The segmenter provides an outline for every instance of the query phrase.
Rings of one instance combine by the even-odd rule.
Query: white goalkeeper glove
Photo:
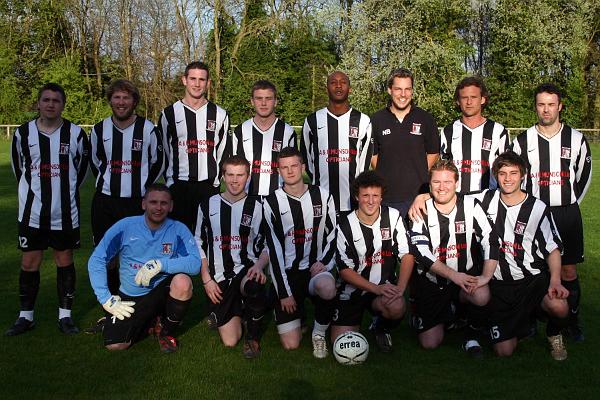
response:
[[[132,301],[122,301],[120,297],[116,295],[112,295],[108,301],[102,305],[105,310],[113,315],[120,320],[124,320],[124,319],[129,317],[133,314],[135,310],[132,306],[136,303]]]
[[[151,279],[155,276],[160,272],[162,268],[162,263],[158,260],[150,260],[144,264],[142,268],[137,272],[135,279],[136,285],[149,286]]]

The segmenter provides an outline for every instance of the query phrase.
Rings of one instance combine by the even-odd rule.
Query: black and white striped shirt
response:
[[[406,230],[401,216],[398,210],[381,205],[379,217],[371,226],[360,222],[356,212],[340,217],[337,229],[337,252],[336,256],[337,266],[340,271],[348,268],[354,271],[370,282],[378,285],[388,282],[392,282],[395,276],[396,260],[401,258],[409,252]],[[364,292],[340,279],[341,283],[339,290],[341,300],[348,300],[353,293],[361,294]]]
[[[499,239],[479,201],[470,196],[465,197],[458,194],[456,204],[451,213],[446,215],[436,209],[433,198],[426,201],[427,213],[421,221],[415,222],[410,230],[411,242],[411,252],[415,257],[417,264],[417,270],[420,275],[424,275],[432,282],[441,286],[447,285],[450,281],[429,271],[434,262],[439,260],[455,271],[465,273],[473,268],[480,271],[484,260],[492,259],[497,260],[499,255]]]
[[[209,271],[212,278],[217,282],[233,278],[244,268],[254,265],[264,248],[264,241],[260,231],[262,220],[262,209],[260,198],[253,196],[248,196],[232,204],[219,194],[213,196],[206,202],[202,202],[199,206],[195,236],[196,243],[208,260]]]
[[[114,125],[112,117],[108,117],[94,126],[91,132],[92,163],[91,165],[92,171],[96,177],[96,191],[113,197],[134,198],[140,198],[144,196],[146,187],[155,182],[163,171],[164,163],[164,154],[162,138],[152,122],[138,115],[135,122],[126,128],[121,129]]]
[[[500,198],[500,190],[486,190],[478,196],[485,211],[494,223],[494,227],[501,241],[498,264],[494,274],[495,279],[508,281],[519,280],[529,276],[535,275],[548,268],[546,259],[551,252],[556,249],[562,250],[562,243],[551,214],[548,208],[543,202],[528,194],[524,201],[514,206],[507,206]]]
[[[524,159],[527,165],[528,173],[522,188],[550,206],[563,206],[575,203],[581,203],[591,183],[592,169],[592,162],[589,144],[581,132],[563,124],[560,132],[549,139],[540,134],[534,126],[517,136],[512,145],[512,149]]]
[[[172,105],[165,108],[162,112],[159,126],[164,138],[165,149],[168,160],[165,176],[167,185],[172,185],[176,180],[187,181],[209,181],[216,187],[220,185],[221,164],[226,153],[230,151],[228,147],[229,136],[229,118],[226,111],[210,101],[196,111],[180,101],[178,101]]]
[[[232,138],[234,154],[243,156],[251,163],[251,177],[248,189],[248,194],[255,195],[266,196],[280,187],[282,183],[277,166],[277,157],[282,148],[289,147],[296,147],[296,134],[292,127],[277,118],[269,130],[263,131],[253,123],[253,119],[249,119],[236,127]]]
[[[18,222],[33,228],[56,230],[67,230],[79,227],[79,187],[85,178],[88,168],[90,145],[86,134],[81,128],[63,118],[63,124],[57,130],[50,134],[43,133],[38,130],[35,119],[17,128],[12,140],[12,167],[18,183],[19,210]]]
[[[368,170],[372,152],[371,137],[371,124],[368,116],[352,108],[343,115],[337,116],[331,113],[327,108],[323,108],[308,116],[305,120],[300,148],[307,166],[307,173],[313,184],[321,186],[330,192],[334,198],[336,211],[348,211],[352,210],[350,187],[355,177],[365,170]]]
[[[336,213],[332,196],[325,190],[317,186],[309,185],[307,191],[299,197],[287,194],[282,188],[278,189],[263,200],[264,219],[267,225],[265,231],[270,257],[270,270],[272,279],[280,299],[288,297],[292,294],[287,278],[286,271],[302,270],[309,269],[315,262],[320,261],[330,270],[334,267]]]
[[[510,144],[510,137],[503,125],[488,119],[484,123],[473,129],[466,126],[460,120],[456,120],[453,124],[446,126],[442,132],[440,154],[442,158],[453,160],[459,172],[459,192],[465,194],[491,188],[496,188],[496,183],[491,170],[491,166],[498,155],[506,151]]]

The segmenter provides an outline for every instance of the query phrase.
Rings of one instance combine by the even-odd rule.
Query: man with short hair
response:
[[[187,65],[182,80],[185,90],[184,98],[163,109],[159,123],[159,128],[164,136],[165,150],[167,154],[168,165],[165,174],[166,183],[170,188],[173,195],[174,205],[172,217],[182,222],[194,233],[198,207],[200,202],[220,192],[221,165],[224,157],[230,150],[228,146],[229,136],[229,117],[225,110],[207,99],[207,94],[210,87],[209,67],[204,62],[194,61]]]
[[[538,119],[537,124],[517,136],[512,145],[512,149],[524,159],[529,172],[523,184],[523,189],[540,199],[549,207],[562,241],[563,247],[561,277],[562,283],[569,292],[570,321],[568,330],[571,337],[577,342],[585,340],[579,317],[579,309],[581,294],[581,289],[577,273],[577,264],[584,261],[583,232],[583,225],[579,206],[588,190],[592,175],[592,159],[589,145],[583,134],[560,121],[560,113],[563,107],[561,90],[554,85],[546,83],[537,87],[534,95],[535,107]]]
[[[413,304],[412,326],[418,334],[419,342],[424,349],[435,349],[442,343],[444,336],[444,324],[453,321],[453,307],[461,303],[467,303],[467,325],[463,347],[472,357],[481,357],[482,348],[477,339],[476,328],[485,328],[485,318],[481,318],[484,311],[476,308],[486,306],[490,298],[488,283],[496,268],[499,249],[499,240],[478,200],[470,196],[457,195],[459,184],[459,172],[453,160],[437,160],[429,171],[431,199],[425,201],[426,214],[422,220],[414,222],[410,230],[411,242],[411,253],[415,255],[417,266],[417,274],[412,278],[411,297]]]
[[[267,196],[281,186],[282,181],[277,168],[277,157],[282,148],[296,146],[296,134],[293,128],[275,115],[275,111],[277,104],[277,91],[275,85],[267,80],[260,80],[254,83],[251,92],[251,103],[255,111],[255,116],[236,127],[232,139],[233,154],[244,156],[251,163],[250,180],[248,190],[249,195]]]
[[[349,213],[354,207],[354,199],[351,195],[350,188],[353,181],[361,172],[368,169],[371,155],[371,124],[368,116],[351,107],[348,97],[351,91],[350,80],[346,74],[340,71],[335,71],[328,76],[327,81],[328,105],[307,117],[304,122],[302,139],[300,143],[300,148],[307,167],[307,173],[312,184],[320,186],[330,192],[334,199],[335,208],[338,213]]]
[[[195,237],[198,246],[207,257],[207,267],[202,270],[202,282],[206,293],[210,301],[208,308],[218,330],[222,343],[228,347],[234,347],[242,337],[242,322],[246,329],[246,335],[242,352],[247,359],[259,357],[262,320],[266,310],[266,302],[265,289],[266,277],[263,270],[269,261],[269,254],[264,248],[264,239],[260,231],[262,220],[262,205],[259,196],[250,196],[244,190],[250,176],[250,164],[242,155],[234,155],[223,162],[223,177],[225,184],[225,192],[214,196],[199,206]]]
[[[546,335],[551,347],[551,356],[556,360],[564,360],[568,357],[560,330],[567,325],[569,309],[567,302],[568,291],[561,283],[561,241],[555,227],[550,209],[541,201],[521,189],[521,184],[526,178],[526,165],[523,159],[513,151],[507,151],[495,159],[492,170],[500,190],[487,190],[480,195],[483,207],[494,223],[501,242],[498,264],[493,277],[489,284],[491,293],[489,322],[491,339],[496,353],[500,356],[510,356],[516,348],[518,340],[530,334],[532,317],[542,312],[548,320]]]
[[[80,248],[80,227],[79,188],[86,175],[89,155],[89,142],[82,128],[61,117],[66,101],[66,95],[62,87],[54,83],[48,83],[40,88],[37,99],[38,117],[18,127],[12,139],[11,163],[18,183],[19,212],[18,217],[18,247],[22,252],[21,268],[19,278],[20,315],[14,325],[4,333],[8,336],[20,335],[34,328],[34,307],[40,284],[40,268],[43,258],[43,252],[49,247],[53,248],[53,254],[57,267],[57,284],[59,305],[58,316],[58,328],[64,334],[75,334],[79,332],[72,319],[71,312],[75,288],[76,273],[73,261],[73,249]]]
[[[385,189],[384,180],[374,171],[364,171],[353,181],[352,194],[359,206],[355,211],[340,217],[337,229],[337,266],[339,270],[339,286],[335,302],[331,333],[332,343],[339,336],[348,331],[359,331],[363,313],[366,308],[374,315],[380,317],[375,330],[377,344],[382,351],[387,352],[392,351],[392,342],[389,329],[398,323],[405,313],[406,305],[403,295],[411,275],[413,264],[413,258],[409,253],[406,232],[402,218],[398,210],[381,205]],[[397,260],[401,261],[399,280],[395,273]]]
[[[404,217],[417,194],[428,192],[428,170],[439,157],[440,143],[440,137],[435,120],[431,114],[415,105],[413,99],[413,74],[405,68],[400,68],[392,71],[389,76],[387,84],[390,97],[389,106],[377,112],[371,117],[373,141],[373,156],[371,162],[372,167],[384,177],[389,184],[389,188],[383,200],[383,204],[398,209]]]
[[[193,287],[191,276],[200,273],[201,258],[193,236],[183,224],[167,217],[173,206],[173,201],[168,187],[162,184],[154,184],[147,187],[142,203],[143,215],[124,218],[110,228],[96,247],[88,262],[88,268],[91,285],[99,302],[106,311],[106,321],[103,331],[105,347],[110,350],[124,350],[143,337],[149,327],[157,338],[162,352],[169,353],[176,351],[178,346],[177,342],[173,335],[176,328],[181,322],[191,301]],[[108,288],[106,269],[109,262],[118,255],[120,262],[120,286],[118,294],[111,294]]]
[[[312,333],[313,355],[317,358],[325,358],[328,353],[326,341],[326,334],[331,318],[331,307],[335,292],[335,280],[331,272],[334,265],[336,213],[332,196],[325,189],[303,183],[303,175],[305,168],[301,154],[295,147],[287,147],[280,152],[278,159],[278,168],[284,182],[283,186],[265,198],[263,202],[264,219],[267,225],[265,231],[270,259],[270,271],[277,298],[275,306],[275,319],[282,346],[287,350],[298,349],[301,339],[301,318],[304,314],[304,301],[309,296],[315,307],[315,321]]]

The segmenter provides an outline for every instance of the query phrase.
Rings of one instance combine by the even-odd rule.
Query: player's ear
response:
[[[559,112],[562,111],[563,105],[563,103],[561,102],[559,102],[558,109]]]
[[[145,212],[146,208],[146,203],[145,198],[146,197],[142,198],[142,208]]]
[[[169,212],[170,214],[173,210],[173,207],[174,203],[172,199],[171,198],[169,205]]]

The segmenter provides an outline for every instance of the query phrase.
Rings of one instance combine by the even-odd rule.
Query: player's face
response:
[[[512,194],[517,192],[521,190],[521,184],[524,177],[521,173],[519,167],[515,165],[502,166],[498,171],[497,176],[498,185],[500,189],[503,194]]]
[[[382,187],[372,186],[374,187],[363,187],[359,188],[358,197],[357,196],[358,205],[358,209],[359,217],[362,216],[371,217],[376,215],[379,211],[381,205],[382,197]]]
[[[243,165],[231,165],[227,164],[225,168],[224,175],[224,180],[226,187],[227,192],[234,197],[238,196],[244,192],[245,186],[249,176],[246,167]]]
[[[348,97],[350,92],[350,84],[349,79],[347,75],[341,72],[335,72],[328,77],[327,84],[327,89],[329,100],[335,103],[344,103],[348,101]]]
[[[206,97],[207,92],[210,85],[210,82],[208,78],[208,72],[203,69],[190,69],[187,76],[183,76],[182,79],[183,84],[185,87],[186,96],[190,97],[197,100]]]
[[[65,105],[61,93],[50,90],[44,90],[41,95],[39,100],[37,104],[40,117],[47,119],[52,120],[56,119],[60,117],[63,111]]]
[[[268,118],[274,114],[277,103],[276,95],[273,90],[269,89],[258,89],[254,91],[251,102],[255,110],[256,115],[262,118]]]
[[[552,94],[545,92],[543,92],[536,95],[536,112],[538,117],[538,121],[539,125],[544,126],[550,126],[554,124],[558,121],[560,112],[562,109],[562,104],[559,99],[557,94]]]
[[[280,158],[279,161],[278,168],[283,180],[286,185],[294,185],[302,182],[305,166],[300,158],[296,156]]]
[[[447,204],[455,200],[458,183],[453,172],[446,170],[437,170],[432,172],[432,175],[430,181],[430,190],[435,203],[441,205]]]
[[[413,93],[413,89],[411,79],[407,77],[396,77],[393,81],[392,86],[388,88],[388,92],[391,97],[393,107],[398,110],[403,111],[407,109],[410,105],[412,100]]]
[[[150,226],[154,227],[162,224],[172,210],[173,204],[171,196],[168,192],[160,191],[152,191],[148,193],[142,201],[142,207],[145,212],[145,216],[146,220]]]
[[[131,94],[125,91],[115,91],[111,97],[110,101],[110,105],[113,113],[113,117],[121,121],[125,121],[129,119],[133,114],[134,110],[136,106],[134,98]]]
[[[457,103],[461,110],[463,116],[468,117],[476,116],[481,114],[482,110],[482,106],[485,104],[486,100],[485,98],[481,96],[481,89],[476,86],[467,86],[459,90],[459,95]]]

